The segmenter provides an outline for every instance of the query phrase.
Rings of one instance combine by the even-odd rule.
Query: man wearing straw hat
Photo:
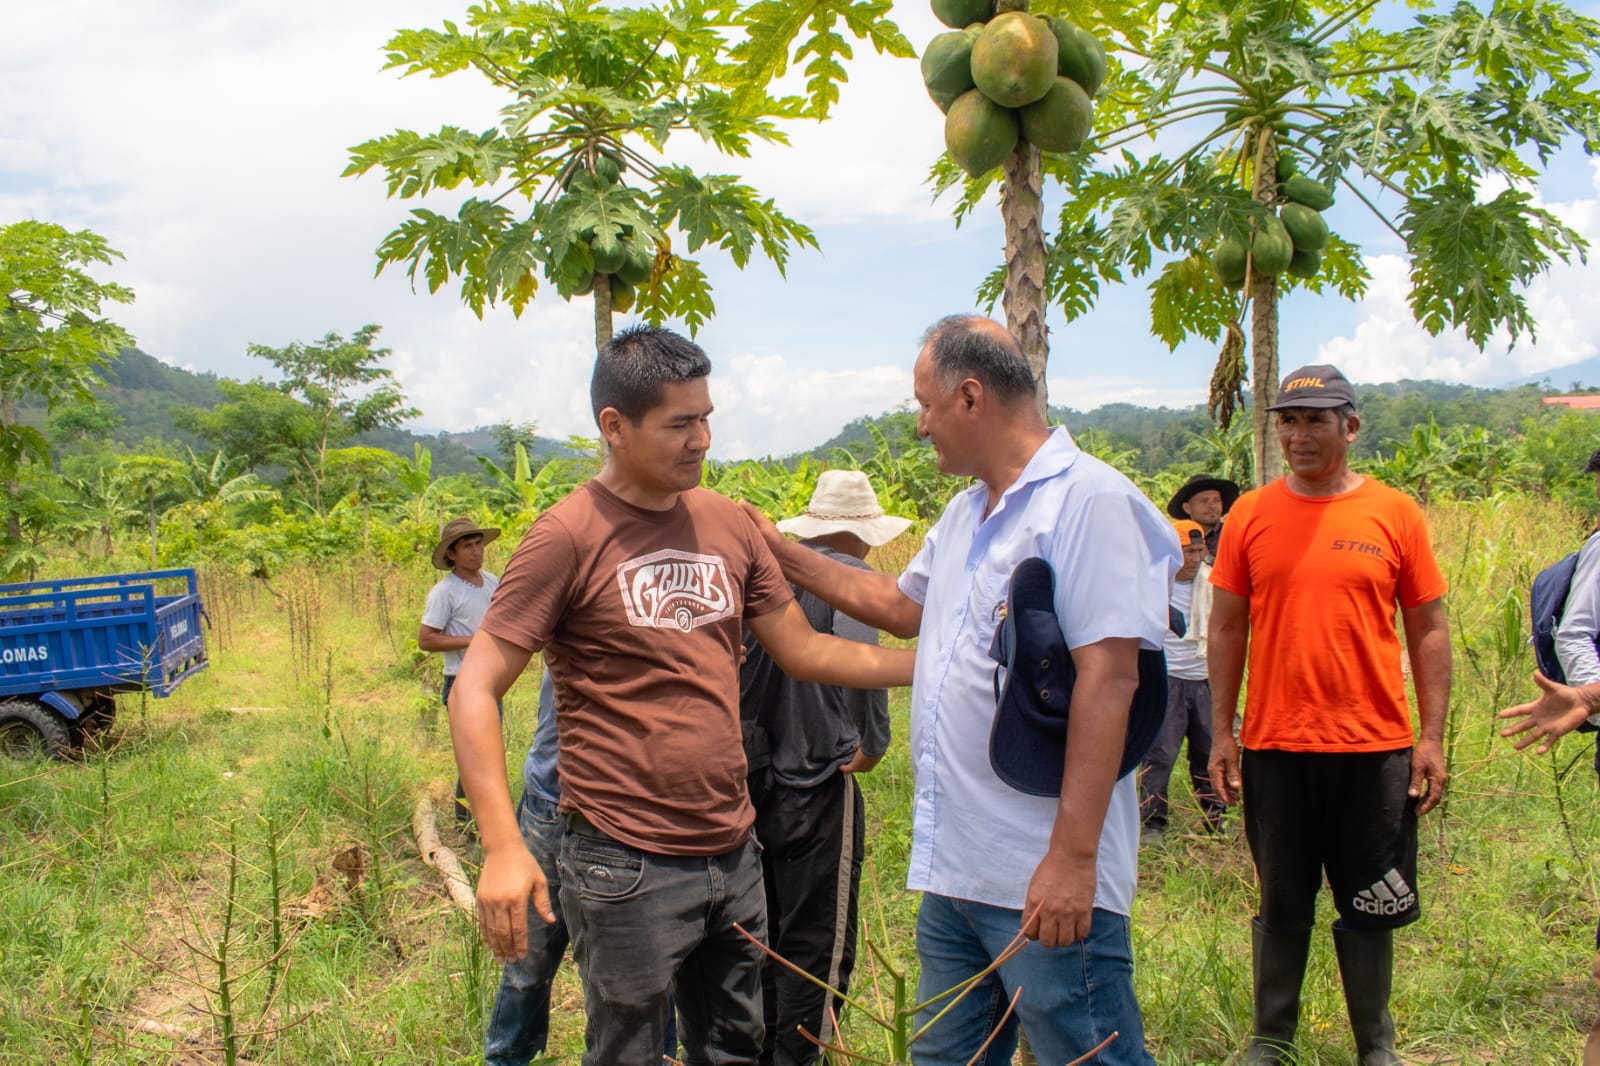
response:
[[[451,519],[444,527],[431,556],[434,568],[449,572],[429,591],[416,640],[421,651],[444,653],[444,678],[440,699],[446,705],[464,654],[488,607],[498,580],[496,576],[482,569],[486,546],[500,535],[500,529],[478,527],[469,517]],[[455,791],[457,822],[470,827],[471,814],[464,802],[465,793],[458,778]]]
[[[852,775],[873,769],[890,742],[887,691],[791,681],[754,640],[746,639],[748,657],[741,670],[741,711],[750,766],[749,786],[760,840],[767,901],[769,946],[785,959],[837,990],[846,992],[854,964],[865,816],[863,797]],[[868,550],[888,542],[908,529],[911,520],[885,514],[865,473],[832,469],[821,473],[807,511],[778,523],[778,528],[825,557],[865,571]],[[833,1019],[844,1004],[805,978],[779,965],[766,965],[762,975],[767,1033],[761,1066],[807,1066],[817,1060],[818,1048],[805,1033],[828,1044],[834,1042]],[[878,631],[836,610],[813,594],[800,591],[795,598],[814,630],[876,645]]]

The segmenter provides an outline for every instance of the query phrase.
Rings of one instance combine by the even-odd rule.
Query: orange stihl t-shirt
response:
[[[1248,598],[1250,617],[1247,695],[1242,739],[1245,748],[1316,752],[1386,751],[1411,746],[1414,738],[1396,625],[1397,608],[1412,608],[1442,597],[1447,587],[1433,554],[1425,518],[1411,497],[1367,478],[1354,490],[1327,498],[1295,495],[1281,479],[1241,496],[1229,512],[1210,579],[1213,586]]]

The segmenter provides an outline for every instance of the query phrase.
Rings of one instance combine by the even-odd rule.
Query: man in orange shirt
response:
[[[1325,871],[1338,914],[1333,935],[1360,1066],[1399,1066],[1389,1008],[1394,930],[1420,916],[1416,885],[1417,820],[1443,797],[1447,774],[1442,742],[1451,677],[1451,647],[1442,597],[1447,587],[1433,555],[1424,515],[1413,499],[1351,471],[1346,458],[1360,425],[1351,384],[1335,367],[1316,364],[1289,373],[1272,407],[1288,474],[1240,498],[1230,512],[1211,577],[1213,591],[1207,663],[1214,710],[1211,774],[1215,790],[1227,804],[1243,796],[1246,834],[1259,872],[1261,901],[1253,926],[1254,1026],[1246,1063],[1266,1064],[1290,1061],[1317,893]],[[1422,729],[1414,744],[1395,621],[1397,607],[1404,627]],[[1232,728],[1248,650],[1249,678],[1241,755]]]

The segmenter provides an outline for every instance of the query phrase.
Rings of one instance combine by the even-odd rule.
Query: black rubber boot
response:
[[[1271,1066],[1292,1061],[1302,985],[1309,949],[1311,930],[1268,931],[1257,917],[1252,920],[1254,1004],[1254,1028],[1245,1060],[1247,1066]]]
[[[1333,936],[1348,1013],[1357,1049],[1359,1066],[1404,1066],[1404,1062],[1395,1051],[1395,1030],[1389,1007],[1392,984],[1393,954],[1393,930],[1360,930],[1344,928],[1336,922],[1333,927]]]

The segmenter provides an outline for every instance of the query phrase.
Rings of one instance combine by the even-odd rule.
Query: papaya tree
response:
[[[1592,154],[1600,143],[1600,103],[1589,82],[1600,48],[1600,24],[1550,0],[1496,0],[1486,5],[1285,0],[1197,0],[1181,5],[1148,4],[1137,12],[1147,28],[1137,37],[1099,12],[1073,13],[1112,43],[1111,76],[1097,103],[1093,153],[1046,157],[1045,176],[1065,194],[1046,252],[1046,290],[1071,320],[1092,308],[1102,285],[1150,275],[1151,331],[1171,348],[1194,336],[1220,338],[1222,350],[1211,382],[1210,411],[1226,425],[1250,384],[1257,483],[1281,473],[1281,458],[1267,444],[1266,408],[1277,392],[1278,299],[1295,287],[1359,299],[1370,279],[1357,244],[1328,230],[1322,211],[1341,224],[1363,210],[1403,243],[1410,266],[1410,306],[1418,323],[1433,335],[1455,328],[1480,348],[1501,330],[1514,341],[1537,330],[1523,289],[1554,263],[1585,255],[1583,238],[1536,202],[1530,187],[1557,148],[1574,141]],[[1002,266],[979,289],[991,304],[1004,294],[1009,272]],[[982,198],[983,182],[970,182],[955,209],[961,218]],[[934,171],[946,188],[961,177],[947,161]]]
[[[1143,41],[1143,15],[1128,5],[1019,0],[932,0],[932,12],[949,30],[929,41],[922,58],[922,76],[930,97],[946,116],[944,130],[947,153],[934,167],[933,180],[937,195],[965,181],[957,216],[959,223],[999,178],[1004,264],[991,280],[987,303],[1002,302],[1007,324],[1033,370],[1039,409],[1047,411],[1047,249],[1043,192],[1044,154],[1069,155],[1082,150],[1094,124],[1093,101],[1107,73],[1107,54],[1098,37],[1073,20],[1087,13],[1100,25],[1116,27],[1129,41]]]
[[[634,8],[588,0],[504,0],[470,8],[464,25],[399,32],[389,41],[387,69],[436,78],[471,70],[508,96],[496,125],[481,131],[448,125],[431,134],[402,129],[352,147],[346,177],[381,171],[390,196],[410,201],[467,189],[452,213],[419,204],[377,247],[378,269],[403,264],[414,285],[420,275],[431,293],[459,277],[461,299],[477,316],[502,301],[518,316],[544,285],[566,298],[593,294],[596,347],[610,340],[613,314],[636,308],[653,324],[678,317],[693,333],[715,310],[709,281],[694,254],[709,246],[722,248],[741,269],[757,251],[783,272],[791,247],[817,246],[813,232],[732,174],[700,173],[665,156],[674,134],[694,136],[726,156],[746,157],[755,142],[785,142],[782,121],[826,117],[838,94],[855,38],[894,55],[911,55],[911,46],[887,17],[888,0],[673,0]],[[802,95],[773,95],[772,83],[799,62],[805,62]]]

